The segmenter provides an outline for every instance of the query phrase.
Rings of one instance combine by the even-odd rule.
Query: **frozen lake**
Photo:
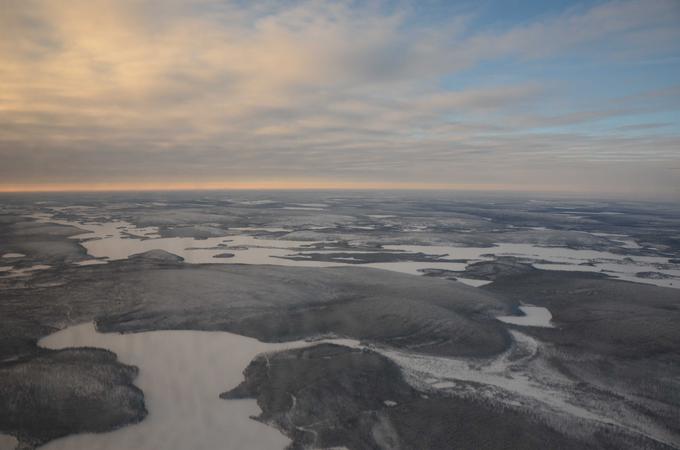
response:
[[[161,238],[156,227],[139,228],[125,221],[95,222],[79,222],[53,219],[51,214],[41,213],[31,216],[41,222],[75,226],[87,232],[73,237],[79,240],[93,259],[76,263],[80,265],[101,264],[107,261],[125,259],[132,255],[156,249],[160,249],[182,257],[188,263],[265,264],[310,267],[323,267],[342,266],[350,264],[337,261],[329,262],[285,258],[294,255],[303,256],[311,253],[328,252],[361,253],[371,250],[334,249],[313,249],[309,247],[321,241],[302,241],[262,236],[262,232],[285,232],[286,228],[244,227],[230,229],[233,235],[203,239],[184,237]],[[538,261],[533,265],[539,269],[575,271],[602,272],[619,279],[668,287],[680,288],[680,280],[672,278],[643,278],[636,275],[641,272],[657,272],[672,277],[680,277],[680,269],[669,263],[669,258],[653,256],[630,256],[603,251],[557,247],[543,247],[531,244],[501,242],[492,247],[464,247],[453,245],[385,245],[382,251],[443,255],[450,259],[467,259],[468,263],[399,261],[362,264],[358,267],[370,267],[417,275],[421,275],[423,269],[437,269],[463,271],[472,262],[494,259],[487,255],[512,256]],[[459,281],[475,286],[486,285],[485,281],[461,279]],[[232,253],[232,258],[215,258],[221,253]]]
[[[549,310],[545,307],[527,306],[520,306],[519,308],[524,314],[524,316],[501,316],[496,318],[505,323],[507,323],[521,326],[540,327],[552,328],[553,326],[551,322],[552,316]]]
[[[235,387],[243,380],[243,371],[255,356],[262,353],[307,346],[314,344],[303,341],[269,344],[250,338],[226,332],[184,331],[156,331],[130,334],[98,333],[91,322],[65,329],[43,338],[39,343],[41,347],[56,349],[84,346],[104,348],[115,352],[121,362],[139,367],[139,376],[134,382],[144,393],[148,415],[142,422],[107,433],[72,435],[52,441],[40,448],[47,450],[184,450],[188,449],[199,450],[283,449],[291,442],[277,430],[250,418],[261,413],[255,400],[224,400],[219,398],[219,394]],[[328,342],[354,346],[356,341],[336,339]]]
[[[14,436],[6,435],[0,433],[0,450],[13,450],[17,447],[18,441]]]

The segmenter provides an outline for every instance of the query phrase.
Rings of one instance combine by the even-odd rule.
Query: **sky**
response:
[[[566,1],[352,1],[0,0],[0,190],[63,190],[219,188],[366,188],[461,189],[572,193],[593,196],[680,200],[680,0]]]

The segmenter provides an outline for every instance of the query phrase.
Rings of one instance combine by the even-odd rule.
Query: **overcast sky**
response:
[[[581,192],[585,194],[680,199],[680,0],[602,1],[370,1],[197,1],[0,0],[0,189],[45,188],[202,187],[421,187]]]

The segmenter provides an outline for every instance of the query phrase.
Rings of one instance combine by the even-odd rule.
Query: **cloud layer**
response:
[[[560,11],[508,25],[480,25],[474,8],[423,21],[414,5],[348,2],[265,2],[72,0],[68,2],[6,0],[0,18],[0,187],[36,185],[111,183],[221,183],[294,182],[330,184],[373,183],[428,185],[497,185],[520,189],[568,189],[572,186],[596,192],[638,192],[680,195],[680,149],[679,124],[680,86],[659,82],[661,70],[678,70],[680,7],[675,0],[607,2]],[[538,67],[570,71],[569,65],[627,70],[640,65],[652,66],[650,80],[609,95],[592,95],[608,81],[597,77],[584,93],[585,72],[576,83]]]

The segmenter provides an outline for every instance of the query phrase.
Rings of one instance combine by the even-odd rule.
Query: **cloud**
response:
[[[645,136],[643,140],[578,133],[558,135],[535,129],[592,122],[660,107],[649,97],[624,99],[617,104],[546,113],[546,103],[563,96],[551,81],[528,79],[506,84],[484,82],[455,88],[444,81],[470,69],[499,60],[551,60],[576,53],[582,58],[650,58],[677,51],[679,9],[675,1],[631,1],[602,3],[588,9],[582,7],[503,29],[474,28],[468,16],[454,16],[431,24],[414,21],[412,7],[390,8],[381,3],[331,2],[105,1],[101,0],[58,2],[27,0],[7,0],[0,21],[0,175],[8,183],[71,182],[198,179],[206,180],[289,177],[399,180],[404,172],[415,181],[445,181],[473,167],[485,167],[478,172],[501,178],[511,161],[518,171],[543,170],[546,162],[558,158],[586,163],[595,159],[623,163],[644,158],[661,161],[678,158],[669,148],[678,143],[676,138]]]

